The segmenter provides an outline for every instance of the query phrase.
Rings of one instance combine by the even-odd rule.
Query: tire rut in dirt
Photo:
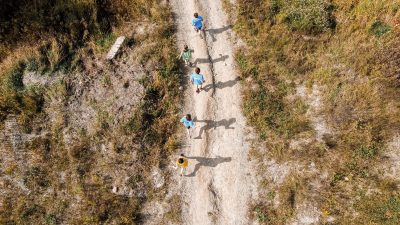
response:
[[[220,204],[219,204],[221,200],[220,197],[217,192],[215,187],[214,186],[213,181],[212,179],[208,185],[208,188],[210,196],[210,200],[213,207],[213,209],[210,213],[209,211],[208,214],[212,222],[215,224],[217,223],[219,217],[220,207],[219,209]]]

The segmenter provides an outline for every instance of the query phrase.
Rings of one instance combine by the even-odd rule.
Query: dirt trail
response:
[[[195,51],[193,59],[201,69],[206,78],[205,90],[198,94],[194,93],[194,88],[190,84],[186,91],[186,100],[185,113],[190,113],[195,117],[196,127],[192,135],[192,139],[188,140],[187,147],[181,150],[190,158],[186,177],[178,179],[183,191],[183,224],[222,224],[226,225],[231,224],[237,225],[250,223],[248,217],[248,207],[254,187],[248,157],[249,145],[246,140],[245,120],[241,112],[240,85],[238,81],[234,63],[233,46],[231,42],[231,27],[223,10],[221,0],[171,0],[178,28],[177,38],[180,49],[186,43]],[[206,37],[203,39],[190,27],[194,12],[198,12],[205,20],[205,28]],[[193,70],[191,67],[187,72],[188,79]]]

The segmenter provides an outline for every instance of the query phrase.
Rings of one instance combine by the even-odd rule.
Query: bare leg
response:
[[[189,137],[190,139],[191,137],[190,129],[187,129],[187,133]]]
[[[183,176],[184,168],[182,167],[180,172],[180,176]]]

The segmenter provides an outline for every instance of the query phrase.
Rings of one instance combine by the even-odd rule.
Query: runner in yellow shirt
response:
[[[180,175],[181,176],[183,176],[184,169],[187,167],[188,167],[188,159],[183,155],[185,154],[181,154],[179,158],[177,159],[176,164],[177,168],[181,168]]]

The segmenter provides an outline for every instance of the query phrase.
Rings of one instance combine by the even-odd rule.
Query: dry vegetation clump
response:
[[[399,224],[399,181],[384,175],[390,161],[385,156],[387,142],[400,132],[399,77],[400,64],[398,60],[400,4],[392,1],[332,1],[318,0],[312,1],[244,0],[237,2],[236,6],[225,3],[237,19],[235,29],[238,35],[247,42],[246,48],[237,53],[237,60],[243,81],[243,109],[250,125],[255,127],[264,145],[250,152],[252,157],[259,160],[260,176],[265,177],[260,186],[260,200],[254,203],[252,215],[263,224],[285,224],[295,222],[302,224]],[[271,162],[275,162],[281,167],[286,167],[284,182],[279,184],[270,179]]]
[[[136,0],[111,1],[64,1],[13,1],[1,6],[1,16],[14,24],[1,22],[0,66],[1,70],[0,83],[0,155],[0,224],[136,224],[142,221],[140,211],[145,201],[164,199],[169,178],[166,168],[168,157],[175,149],[176,144],[174,138],[176,117],[181,99],[179,88],[181,81],[173,35],[174,27],[169,7],[160,1]],[[111,64],[104,61],[104,55],[118,35],[125,35],[127,40],[121,54]],[[155,184],[152,177],[155,170],[164,181],[161,186]],[[173,212],[167,219],[178,221],[180,210]],[[177,202],[176,196],[168,201]],[[41,13],[45,9],[53,9],[46,13]]]

